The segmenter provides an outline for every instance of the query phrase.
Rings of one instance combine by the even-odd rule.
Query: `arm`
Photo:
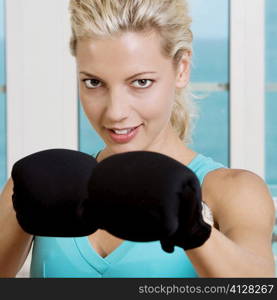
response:
[[[186,251],[200,277],[275,277],[274,259],[271,246],[272,233],[275,219],[275,210],[273,202],[267,187],[263,180],[252,172],[243,170],[230,170],[226,170],[224,176],[219,176],[220,172],[216,172],[207,178],[204,189],[209,200],[207,201],[211,208],[216,222],[220,229],[213,228],[210,238],[200,247]]]
[[[12,202],[13,183],[12,179],[9,179],[2,192],[0,196],[0,262],[0,278],[11,277],[15,277],[18,272],[24,263],[28,255],[31,245],[33,236],[26,233],[22,230],[17,221],[15,213]]]

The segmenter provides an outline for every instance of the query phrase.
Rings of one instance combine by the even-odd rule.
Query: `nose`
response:
[[[110,123],[113,122],[117,122],[117,123],[127,118],[130,114],[130,105],[127,94],[121,89],[122,90],[118,89],[110,92],[110,94],[108,98],[106,109],[106,118]]]

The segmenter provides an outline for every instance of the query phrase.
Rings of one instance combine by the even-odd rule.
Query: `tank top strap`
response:
[[[99,151],[92,153],[91,156],[93,156],[96,160],[98,156],[102,150],[99,150]]]
[[[228,168],[221,163],[215,161],[210,157],[208,157],[199,153],[196,156],[187,166],[188,167],[196,174],[199,180],[201,185],[202,185],[204,178],[208,173],[214,170],[221,168]]]

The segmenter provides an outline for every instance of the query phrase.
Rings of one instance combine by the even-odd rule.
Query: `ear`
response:
[[[192,54],[190,51],[186,51],[183,55],[180,61],[177,69],[176,80],[176,87],[179,88],[185,88],[187,85],[190,79],[190,74],[191,66],[190,68],[191,62],[191,58]]]

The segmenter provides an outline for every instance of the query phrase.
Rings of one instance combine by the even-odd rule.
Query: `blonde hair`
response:
[[[76,56],[76,48],[78,40],[89,38],[105,37],[120,34],[128,31],[137,32],[148,32],[154,29],[159,33],[162,39],[162,51],[165,56],[173,59],[173,64],[176,69],[185,51],[192,52],[192,44],[193,36],[190,29],[191,19],[188,14],[188,7],[185,0],[70,0],[69,10],[71,16],[72,36],[70,42],[71,55]],[[192,141],[193,120],[197,117],[198,110],[196,105],[192,100],[189,86],[182,89],[176,89],[176,95],[170,121],[179,136],[186,144]]]

